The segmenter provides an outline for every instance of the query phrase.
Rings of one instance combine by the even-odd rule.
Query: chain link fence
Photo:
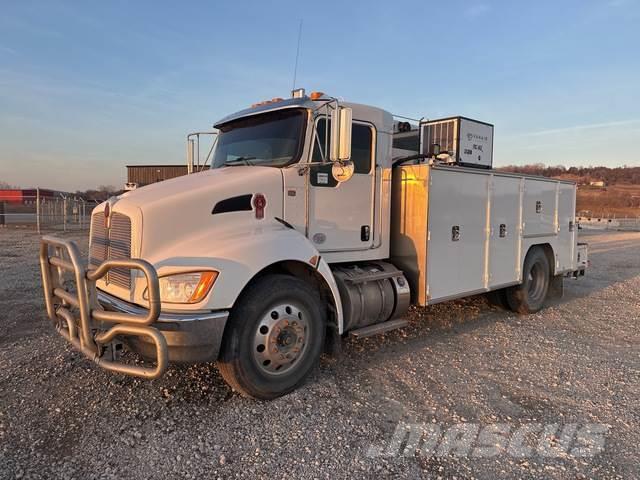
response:
[[[20,193],[0,193],[0,228],[28,228],[33,229],[40,233],[44,231],[60,231],[81,230],[89,228],[91,213],[97,202],[88,202],[76,195],[47,191],[42,192],[38,188]]]

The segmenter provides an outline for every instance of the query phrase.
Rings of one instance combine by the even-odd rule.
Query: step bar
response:
[[[400,318],[360,328],[349,332],[350,335],[357,338],[364,338],[379,334],[385,333],[389,331],[397,329],[402,328],[408,325],[408,320]]]

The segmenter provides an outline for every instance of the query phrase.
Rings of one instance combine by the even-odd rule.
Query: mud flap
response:
[[[564,285],[563,281],[564,277],[563,275],[557,275],[550,279],[549,287],[547,295],[547,298],[552,299],[559,299],[563,297],[564,291]]]
[[[338,360],[342,358],[342,346],[343,340],[342,336],[338,333],[338,329],[330,325],[326,330],[325,339],[324,352],[333,360]]]

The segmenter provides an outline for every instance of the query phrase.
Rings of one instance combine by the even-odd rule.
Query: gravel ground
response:
[[[412,311],[410,327],[382,336],[344,343],[342,358],[325,358],[305,386],[290,395],[268,403],[241,398],[226,386],[213,364],[172,367],[161,380],[144,381],[103,372],[65,344],[45,321],[37,261],[38,238],[33,232],[0,229],[0,478],[304,478],[396,477],[407,478],[495,478],[501,476],[532,478],[639,478],[640,411],[638,403],[640,372],[640,233],[582,233],[590,244],[592,267],[584,279],[567,281],[565,296],[534,316],[521,317],[488,305],[483,296]],[[374,455],[376,448],[389,446],[399,422],[439,426],[444,431],[458,423],[483,428],[499,421],[513,429],[532,424],[607,424],[604,449],[593,458],[532,456],[520,459],[504,452],[482,459],[462,451],[430,456],[427,447],[400,455]],[[71,234],[80,241],[86,252],[85,235]]]

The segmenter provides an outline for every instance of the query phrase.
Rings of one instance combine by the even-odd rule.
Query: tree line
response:
[[[640,185],[640,167],[632,167],[628,166],[616,167],[595,166],[591,167],[566,167],[561,165],[555,166],[547,166],[541,163],[528,165],[511,165],[498,168],[498,170],[516,173],[543,176],[547,177],[571,179],[581,183],[588,183],[594,181],[604,181],[607,185],[622,184],[631,184]]]

